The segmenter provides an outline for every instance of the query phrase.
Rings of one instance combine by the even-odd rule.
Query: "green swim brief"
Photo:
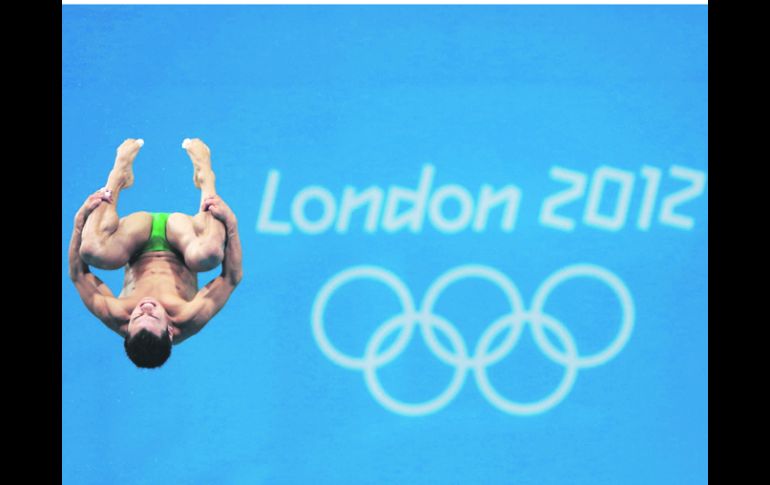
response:
[[[166,227],[168,218],[171,213],[151,213],[152,217],[152,227],[150,237],[138,254],[142,254],[148,252],[168,251],[175,252],[166,237]]]

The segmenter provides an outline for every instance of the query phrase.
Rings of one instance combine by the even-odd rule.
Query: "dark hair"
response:
[[[167,330],[159,337],[145,329],[141,329],[137,334],[132,337],[127,336],[124,342],[124,346],[126,353],[130,359],[137,367],[146,368],[157,368],[164,364],[170,355],[171,351],[172,343]]]

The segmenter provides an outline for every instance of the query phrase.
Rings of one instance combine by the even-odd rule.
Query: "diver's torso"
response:
[[[123,289],[119,297],[128,307],[132,308],[144,297],[152,297],[157,299],[166,309],[172,318],[184,304],[192,300],[197,293],[198,289],[197,273],[193,273],[184,263],[177,254],[171,252],[159,251],[140,254],[129,262],[126,266]]]

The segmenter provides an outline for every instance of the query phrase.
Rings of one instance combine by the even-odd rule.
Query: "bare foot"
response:
[[[201,140],[197,138],[193,139],[185,139],[181,145],[187,152],[194,166],[193,182],[196,188],[201,188],[201,184],[205,177],[213,177],[213,172],[211,168],[211,152],[208,146]]]
[[[130,187],[134,182],[134,177],[132,167],[133,162],[144,142],[142,139],[126,139],[117,149],[117,154],[113,168],[109,176],[107,188],[114,190],[120,190]]]

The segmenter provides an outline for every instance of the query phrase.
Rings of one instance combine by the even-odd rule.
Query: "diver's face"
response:
[[[165,308],[154,298],[148,297],[141,299],[132,312],[128,326],[129,335],[132,337],[140,331],[144,329],[160,337],[164,332],[168,330],[169,318]]]

